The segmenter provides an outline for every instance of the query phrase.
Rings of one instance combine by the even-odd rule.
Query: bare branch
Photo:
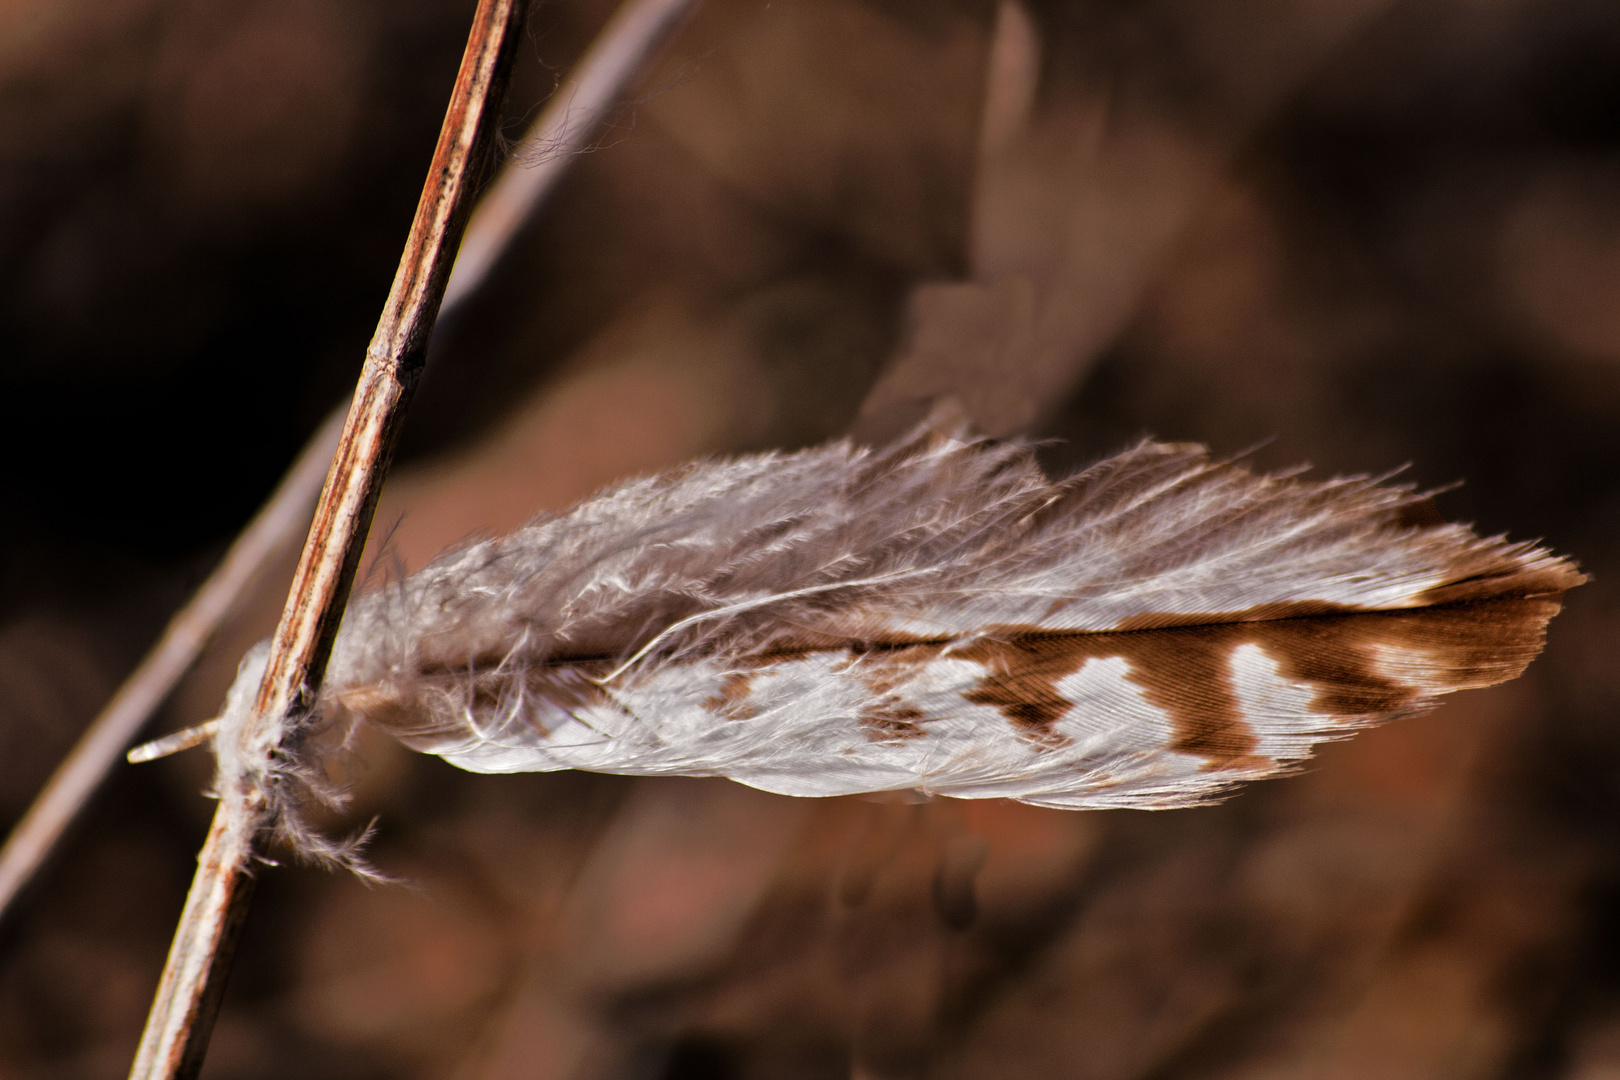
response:
[[[424,362],[429,338],[491,133],[520,35],[524,0],[480,0],[429,174],[392,288],[370,348],[285,609],[272,642],[267,670],[241,742],[271,760],[306,715],[316,695],[408,401]],[[133,1080],[195,1076],[200,1069],[237,936],[249,906],[253,880],[249,870],[255,841],[267,818],[269,795],[256,773],[221,769],[216,812],[130,1075]]]

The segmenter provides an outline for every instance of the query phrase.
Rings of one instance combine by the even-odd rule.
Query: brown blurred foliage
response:
[[[1307,771],[1201,811],[1073,814],[998,803],[789,800],[718,781],[466,775],[362,732],[345,769],[356,803],[334,831],[380,818],[375,861],[409,884],[382,888],[292,865],[266,868],[205,1073],[206,1077],[887,1078],[1620,1077],[1620,593],[1620,7],[1594,0],[1037,0],[1015,24],[989,0],[704,0],[472,305],[441,331],[378,522],[372,575],[408,570],[468,534],[505,529],[617,478],[698,455],[813,442],[862,424],[881,431],[947,391],[988,428],[1039,435],[1060,472],[1147,432],[1328,472],[1410,470],[1452,516],[1550,543],[1597,575],[1554,624],[1548,651],[1524,679],[1327,749]],[[10,821],[352,379],[393,269],[472,10],[464,0],[14,0],[0,7],[0,438],[0,807]],[[120,773],[0,933],[0,1073],[45,1079],[115,1075],[126,1069],[206,820],[207,760],[196,753]],[[603,0],[547,0],[536,7],[507,118],[514,137],[610,13]],[[211,716],[241,652],[272,626],[291,565],[267,577],[159,722],[166,729]]]

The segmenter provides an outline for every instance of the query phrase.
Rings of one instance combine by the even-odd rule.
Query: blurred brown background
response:
[[[1465,1078],[1620,1078],[1620,593],[1620,6],[1598,0],[1036,0],[1009,13],[988,0],[702,0],[469,309],[440,333],[378,521],[376,576],[418,566],[444,545],[565,505],[609,480],[704,454],[804,445],[847,431],[858,415],[948,389],[988,426],[1049,438],[1048,464],[1062,472],[1146,433],[1328,472],[1409,470],[1452,517],[1550,544],[1591,570],[1525,678],[1326,750],[1305,774],[1261,785],[1212,810],[1074,814],[996,803],[784,800],[723,782],[559,775],[472,777],[361,734],[348,829],[379,815],[375,861],[411,885],[381,888],[298,866],[266,868],[204,1076],[555,1078]],[[467,29],[466,0],[3,0],[0,29],[0,810],[11,821],[353,379],[391,276]],[[38,1078],[116,1077],[126,1070],[209,813],[206,754],[122,769],[0,932],[0,1074]],[[612,11],[602,0],[540,0],[506,113],[514,139]],[[273,626],[291,557],[267,577],[152,729],[210,717],[242,651]]]

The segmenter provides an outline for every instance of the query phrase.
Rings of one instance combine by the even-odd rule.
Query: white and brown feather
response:
[[[847,444],[691,466],[625,484],[506,537],[472,545],[351,606],[333,654],[324,696],[425,751],[477,772],[576,769],[642,774],[723,775],[771,791],[807,796],[906,788],[962,797],[1007,797],[1060,807],[1187,805],[1301,760],[1314,744],[1380,720],[1429,708],[1440,694],[1514,678],[1541,648],[1545,626],[1581,573],[1544,551],[1439,522],[1421,495],[1356,477],[1322,482],[1256,475],[1191,446],[1145,443],[1061,482],[1048,481],[1025,445],[925,434],[878,453]]]

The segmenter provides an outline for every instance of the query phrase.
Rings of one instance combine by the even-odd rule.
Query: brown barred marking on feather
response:
[[[1232,645],[1202,627],[1131,633],[1045,634],[1026,628],[996,628],[994,635],[952,653],[957,657],[982,663],[988,671],[978,687],[964,696],[968,701],[997,708],[1031,741],[1050,748],[1063,745],[1053,728],[1074,705],[1057,690],[1059,681],[1079,671],[1088,660],[1118,657],[1127,660],[1131,680],[1143,689],[1145,699],[1169,715],[1176,734],[1168,749],[1204,756],[1213,763],[1247,761],[1258,746],[1231,687],[1227,663]],[[1167,665],[1173,676],[1160,677]]]
[[[917,674],[918,669],[940,655],[948,643],[911,638],[878,642],[866,641],[849,646],[846,660],[835,668],[841,673],[848,673],[861,681],[879,699],[891,697]]]
[[[1090,659],[1123,658],[1146,700],[1169,715],[1176,733],[1170,749],[1206,757],[1212,767],[1248,767],[1258,743],[1233,692],[1229,660],[1238,645],[1255,644],[1277,663],[1283,675],[1316,688],[1312,711],[1349,722],[1399,714],[1440,691],[1487,686],[1516,677],[1542,648],[1546,624],[1560,607],[1556,596],[1503,597],[1476,603],[1388,612],[1329,613],[1335,604],[1266,605],[1274,611],[1299,610],[1303,614],[1265,617],[1254,611],[1215,616],[1225,621],[1198,625],[1165,625],[1171,617],[1142,616],[1140,621],[1153,628],[1056,636],[1034,627],[996,627],[989,636],[951,654],[984,664],[988,673],[966,700],[994,707],[1038,743],[1045,740],[1072,706],[1056,686]],[[1422,653],[1426,670],[1440,685],[1411,685],[1381,672],[1377,651]]]
[[[724,677],[718,693],[704,700],[703,704],[710,712],[729,719],[742,720],[753,719],[757,712],[750,700],[754,672],[733,672]]]
[[[927,719],[923,712],[896,699],[878,700],[862,708],[857,715],[857,720],[873,741],[886,742],[924,737],[927,733],[922,724]]]
[[[953,656],[982,664],[987,671],[978,688],[963,695],[967,701],[997,708],[1027,738],[1039,745],[1059,745],[1053,728],[1073,705],[1056,691],[1056,682],[1077,671],[1089,655],[1081,639],[1090,635],[1054,635],[1032,634],[1009,627],[1006,639],[996,634],[953,651]]]

